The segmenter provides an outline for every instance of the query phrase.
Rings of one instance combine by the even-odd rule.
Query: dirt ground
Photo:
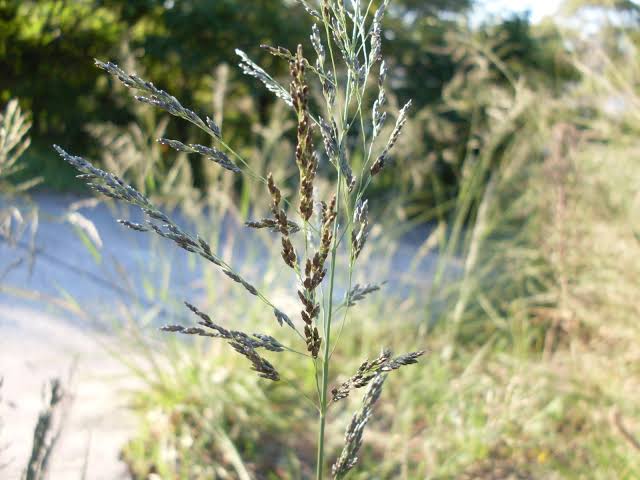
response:
[[[53,314],[18,305],[3,296],[0,300],[0,368],[4,377],[3,398],[0,416],[3,422],[2,441],[6,446],[0,463],[10,462],[4,471],[0,471],[0,477],[9,480],[19,478],[28,460],[33,439],[33,431],[39,413],[43,407],[43,388],[53,378],[61,378],[70,394],[62,434],[52,459],[50,473],[51,480],[80,479],[85,468],[88,473],[86,478],[111,480],[126,478],[124,465],[118,460],[118,452],[134,425],[134,420],[124,407],[119,390],[124,386],[121,379],[123,372],[122,367],[101,348],[94,332],[89,334]],[[13,328],[5,328],[8,324],[13,324]]]
[[[125,282],[116,278],[110,256],[118,254],[121,261],[131,267],[139,248],[122,240],[122,232],[106,208],[81,210],[97,225],[104,243],[101,262],[97,262],[85,247],[71,225],[63,220],[64,213],[77,198],[70,196],[46,196],[38,199],[40,217],[35,244],[38,248],[33,269],[29,272],[28,235],[22,235],[22,247],[0,243],[0,375],[4,378],[0,406],[0,418],[3,425],[0,434],[0,465],[9,464],[0,469],[0,478],[8,480],[19,479],[29,459],[37,417],[44,404],[44,388],[52,378],[60,378],[69,394],[63,430],[52,459],[49,479],[54,480],[71,480],[83,478],[84,471],[87,479],[115,480],[126,477],[125,466],[119,460],[119,450],[135,426],[134,418],[126,408],[125,389],[131,386],[125,370],[105,349],[104,344],[114,340],[107,330],[92,322],[117,301],[122,301],[121,292],[111,287],[124,286]],[[89,306],[88,317],[73,314],[73,298]],[[24,259],[21,264],[7,272],[6,268],[20,258]],[[107,279],[105,283],[96,282],[97,278]]]

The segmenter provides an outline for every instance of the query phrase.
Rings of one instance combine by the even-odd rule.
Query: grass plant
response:
[[[318,414],[315,478],[344,478],[356,464],[365,429],[388,373],[416,362],[424,350],[395,356],[386,347],[374,361],[363,361],[354,376],[330,392],[332,357],[351,306],[378,288],[374,285],[360,286],[352,283],[353,274],[369,233],[367,189],[384,168],[392,168],[392,151],[407,120],[410,101],[401,109],[388,138],[381,138],[380,133],[386,119],[384,108],[387,67],[382,59],[382,20],[389,3],[385,1],[374,11],[372,2],[355,1],[348,7],[340,1],[323,0],[318,9],[303,2],[308,12],[317,21],[310,38],[316,60],[308,60],[301,45],[292,51],[282,47],[264,46],[269,52],[290,64],[290,88],[285,88],[241,51],[237,50],[244,73],[255,77],[292,109],[297,127],[295,158],[299,173],[296,197],[284,197],[279,182],[270,174],[265,178],[225,141],[221,128],[212,118],[204,117],[185,107],[173,96],[135,75],[126,73],[113,63],[96,61],[96,65],[133,90],[140,91],[137,101],[157,107],[198,127],[211,137],[211,145],[189,144],[171,139],[159,139],[160,143],[181,152],[204,156],[232,175],[243,174],[264,186],[271,199],[270,217],[246,222],[249,228],[269,228],[282,242],[281,258],[290,270],[291,280],[300,303],[300,320],[286,313],[263,291],[215,252],[204,238],[187,232],[157,207],[143,194],[112,173],[104,171],[56,146],[57,153],[80,172],[79,177],[97,192],[140,208],[146,216],[145,224],[120,219],[122,225],[134,231],[154,233],[205,259],[263,304],[285,330],[279,333],[280,340],[266,333],[250,334],[220,326],[209,315],[190,303],[185,303],[198,319],[198,326],[166,325],[162,330],[224,340],[238,353],[246,358],[260,378],[276,382],[283,380],[287,367],[281,359],[287,354],[294,362],[308,362],[311,368],[313,391],[297,386],[301,401],[308,401]],[[353,417],[346,434],[344,449],[329,474],[325,445],[328,411],[355,389],[366,388],[363,405]],[[334,194],[322,201],[318,196],[316,180],[320,167],[332,182]],[[311,102],[309,77],[320,87],[323,100],[316,105]],[[355,172],[350,160],[357,149],[364,160]],[[373,102],[368,102],[367,90],[376,87],[378,92]],[[338,282],[346,293],[343,303],[337,301]],[[314,145],[318,138],[322,138],[323,154]],[[280,359],[272,363],[264,352],[269,352]],[[337,278],[341,271],[347,272],[344,279]],[[340,248],[348,252],[344,257],[339,255]],[[304,378],[292,382],[309,384]]]
[[[19,161],[31,143],[29,132],[31,125],[29,114],[21,109],[16,99],[11,99],[0,114],[0,192],[2,192],[4,206],[0,207],[0,241],[14,247],[18,243],[25,233],[30,235],[29,256],[32,263],[35,255],[33,241],[38,223],[38,211],[27,200],[25,192],[41,182],[42,178],[36,177],[23,181],[15,181],[16,176],[24,169],[24,164]],[[18,256],[9,262],[0,264],[0,283],[13,270],[25,262],[26,257]],[[19,205],[18,198],[23,205]]]

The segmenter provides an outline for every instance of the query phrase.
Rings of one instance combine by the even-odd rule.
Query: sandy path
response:
[[[100,344],[113,341],[107,330],[95,322],[115,304],[131,300],[107,285],[119,286],[131,291],[109,258],[117,256],[122,267],[133,270],[144,259],[140,256],[143,249],[134,236],[122,236],[122,230],[113,221],[111,213],[104,207],[80,210],[96,224],[104,243],[101,264],[95,261],[68,224],[60,222],[60,216],[77,197],[44,195],[37,198],[41,212],[36,244],[42,250],[36,257],[35,267],[30,275],[25,264],[6,275],[0,284],[0,376],[4,377],[0,415],[4,424],[0,437],[0,445],[7,444],[7,450],[0,455],[0,465],[9,460],[9,466],[0,472],[0,478],[10,480],[19,479],[29,457],[34,427],[43,403],[43,387],[52,377],[60,377],[66,384],[73,367],[73,373],[70,385],[71,401],[63,432],[51,464],[50,480],[80,480],[86,462],[87,479],[115,480],[126,477],[125,466],[118,459],[120,449],[135,427],[135,420],[126,408],[123,390],[132,384],[124,368]],[[51,299],[64,299],[67,295],[89,306],[86,317],[75,315]],[[26,255],[23,250],[0,244],[0,271],[17,257]],[[97,278],[105,279],[106,283],[95,282]]]
[[[134,425],[134,420],[125,409],[118,392],[124,385],[116,379],[125,372],[97,343],[96,333],[85,332],[56,316],[14,304],[2,297],[0,307],[0,328],[3,333],[0,342],[0,365],[4,379],[2,414],[4,425],[2,440],[9,445],[2,458],[11,462],[5,471],[1,472],[0,477],[8,479],[18,479],[30,453],[33,431],[38,413],[42,407],[42,388],[52,378],[68,379],[73,364],[74,370],[70,388],[72,396],[67,420],[51,466],[51,480],[80,479],[86,461],[89,479],[124,479],[125,468],[118,460],[118,452]],[[4,328],[9,323],[20,322],[20,328]]]

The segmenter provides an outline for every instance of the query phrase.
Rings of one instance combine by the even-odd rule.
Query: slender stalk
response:
[[[327,318],[325,323],[324,340],[324,349],[322,361],[322,377],[321,398],[318,439],[316,479],[322,480],[323,476],[324,458],[324,444],[326,417],[328,402],[329,367],[330,355],[330,336],[333,307],[333,299],[336,261],[338,242],[337,243],[338,219],[337,217],[333,226],[333,246],[331,254],[331,263],[329,275],[329,292],[327,312]],[[340,212],[341,183],[342,184],[341,172],[338,167],[336,202],[336,211]]]

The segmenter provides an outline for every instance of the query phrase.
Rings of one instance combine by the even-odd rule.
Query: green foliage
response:
[[[307,35],[311,21],[297,2],[257,1],[253,2],[192,0],[176,2],[149,0],[139,2],[82,0],[78,1],[27,1],[7,0],[0,5],[0,68],[7,73],[0,80],[1,98],[18,97],[34,114],[34,147],[26,159],[27,175],[43,172],[55,187],[66,187],[73,174],[67,169],[52,168],[47,146],[63,137],[78,147],[78,152],[96,158],[99,146],[86,135],[87,124],[95,124],[96,117],[121,129],[141,114],[121,99],[121,92],[92,68],[90,58],[110,58],[148,77],[160,79],[159,86],[206,112],[215,101],[219,82],[216,67],[238,63],[232,48],[239,47],[276,76],[286,73],[286,64],[256,47],[260,44],[281,45],[310,44]],[[460,111],[442,100],[445,89],[469,61],[459,51],[460,38],[469,38],[489,49],[516,76],[535,84],[551,84],[559,89],[576,77],[563,59],[563,47],[555,29],[541,26],[533,29],[527,16],[515,17],[470,32],[462,21],[470,6],[469,0],[428,2],[405,0],[395,3],[384,23],[395,34],[385,43],[384,54],[392,69],[400,106],[410,97],[424,122],[415,127],[416,153],[427,158],[421,174],[414,173],[410,182],[401,184],[403,189],[417,194],[417,206],[423,210],[437,199],[451,199],[458,187],[466,140],[473,129],[471,123],[486,125],[487,118],[471,118],[472,110]],[[226,81],[225,134],[240,150],[254,146],[255,137],[248,125],[269,122],[273,101],[266,89],[251,89],[247,79],[233,72]],[[204,138],[189,126],[171,125],[167,133],[169,137],[178,136],[197,142]],[[189,160],[194,185],[205,187],[207,173],[199,161]],[[383,195],[399,185],[388,178],[375,188]],[[162,162],[170,168],[175,159],[163,153]],[[437,187],[427,177],[435,172]],[[115,104],[108,99],[115,94],[119,99]],[[243,181],[237,186],[247,192]]]
[[[308,44],[309,19],[297,2],[289,4],[269,0],[252,2],[225,1],[215,2],[193,0],[170,3],[157,1],[129,2],[118,1],[98,2],[94,0],[51,2],[20,1],[14,0],[1,4],[0,67],[7,73],[0,81],[0,95],[20,98],[34,114],[34,150],[28,159],[29,173],[45,170],[61,186],[72,176],[66,171],[51,171],[44,146],[63,136],[79,148],[80,153],[95,156],[97,150],[84,134],[86,125],[95,121],[96,111],[102,119],[123,127],[132,117],[131,109],[120,102],[114,107],[108,100],[110,86],[91,66],[90,58],[108,58],[135,64],[136,69],[148,77],[162,79],[159,85],[190,104],[208,108],[214,99],[215,71],[217,65],[238,63],[232,48],[239,47],[276,76],[286,72],[286,65],[256,47],[260,44],[283,45]],[[402,33],[384,49],[392,65],[402,64],[418,75],[407,77],[409,84],[402,88],[401,100],[415,98],[418,106],[428,105],[439,98],[441,87],[450,79],[455,63],[449,56],[426,51],[425,46],[441,44],[446,29],[454,27],[454,22],[437,20],[441,11],[462,12],[468,7],[468,1],[431,3],[427,9],[422,2],[398,2],[390,21],[391,27]],[[267,121],[273,100],[266,90],[250,88],[246,79],[233,74],[226,93],[232,106],[235,99],[251,97],[253,108],[228,109],[224,122],[228,137],[237,145],[252,145],[250,124]],[[170,134],[183,136],[198,135],[185,127],[171,127]],[[196,162],[194,182],[202,186],[202,172]],[[403,25],[407,18],[417,19],[410,25]],[[417,52],[409,58],[404,52]],[[408,32],[423,32],[417,36]]]
[[[149,351],[145,359],[149,364],[168,361],[172,366],[167,371],[140,370],[140,379],[151,387],[134,395],[134,410],[140,414],[141,426],[137,434],[124,446],[123,457],[135,478],[147,478],[150,473],[159,474],[162,478],[195,479],[226,478],[224,474],[243,479],[254,478],[257,472],[274,472],[280,478],[300,478],[294,457],[300,455],[310,461],[313,457],[313,435],[307,420],[311,413],[308,406],[301,402],[297,390],[287,386],[276,388],[267,387],[254,375],[237,375],[245,366],[220,345],[198,342],[185,349],[184,345],[174,345],[162,355]],[[300,375],[307,374],[300,361]],[[294,450],[296,455],[288,456]]]
[[[121,102],[115,105],[110,101],[111,85],[92,65],[92,58],[123,59],[135,62],[139,69],[165,81],[160,84],[191,103],[210,104],[213,98],[212,74],[220,63],[236,64],[237,60],[232,48],[238,39],[251,55],[268,66],[274,66],[272,58],[256,46],[262,43],[274,44],[304,41],[309,24],[300,6],[284,8],[277,2],[216,2],[200,1],[176,2],[173,6],[161,1],[132,2],[120,1],[99,2],[95,0],[31,1],[8,0],[0,3],[0,68],[3,72],[0,82],[0,99],[18,98],[33,113],[34,153],[28,157],[28,175],[43,171],[59,186],[65,186],[72,176],[66,169],[50,168],[51,159],[49,145],[56,139],[64,138],[78,147],[82,153],[96,155],[95,143],[87,141],[86,125],[94,122],[98,111],[101,120],[123,126],[131,120],[133,112]],[[236,111],[226,116],[226,125],[240,143],[248,143],[254,118],[266,120],[271,101],[268,92],[259,92],[255,97],[256,112]],[[229,96],[247,97],[249,90],[247,80],[234,77]],[[287,66],[280,61],[276,70],[284,74]],[[178,133],[187,134],[183,127]],[[299,21],[290,21],[291,15]]]
[[[97,55],[108,55],[112,53],[113,47],[123,34],[124,28],[113,11],[88,0],[59,2],[5,1],[0,6],[0,68],[4,72],[0,81],[0,95],[5,102],[10,97],[18,97],[33,114],[34,132],[40,135],[44,133],[70,136],[78,139],[82,123],[87,121],[89,114],[99,109],[105,99],[104,90],[97,89],[97,73],[86,67],[87,59]]]

